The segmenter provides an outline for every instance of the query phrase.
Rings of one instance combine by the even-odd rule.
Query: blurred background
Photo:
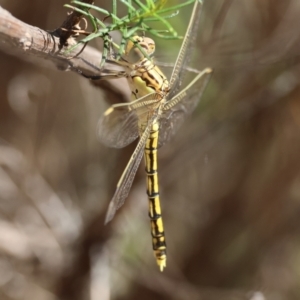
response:
[[[15,57],[0,51],[0,300],[109,299],[117,300],[130,299],[273,300],[300,299],[300,73],[299,59],[300,39],[300,2],[296,0],[220,0],[208,1],[204,3],[192,68],[213,67],[214,73],[199,105],[170,143],[159,150],[159,170],[162,205],[168,249],[167,269],[160,274],[152,253],[147,206],[144,166],[138,171],[130,195],[111,223],[103,225],[106,211],[117,182],[135,147],[135,143],[123,149],[109,149],[98,141],[96,131],[98,119],[110,103],[119,101],[76,74],[42,67],[39,59],[34,63],[27,63],[25,56]],[[22,21],[45,30],[53,30],[60,26],[67,15],[63,0],[40,1],[36,0],[10,1],[0,0],[0,5]],[[157,39],[157,61],[174,63],[181,41],[161,41]],[[184,34],[191,12],[191,6],[182,9],[179,15],[171,21],[180,34]],[[97,5],[111,10],[112,1],[95,1]]]

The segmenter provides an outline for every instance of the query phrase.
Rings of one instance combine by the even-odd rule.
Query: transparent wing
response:
[[[159,147],[163,145],[170,140],[170,139],[177,131],[182,124],[187,115],[191,113],[195,108],[198,104],[206,86],[210,78],[212,71],[209,67],[201,72],[179,93],[171,99],[166,102],[162,110],[163,111],[159,119],[160,126],[159,133],[159,139],[158,143]]]
[[[129,103],[124,103],[112,105],[103,115],[100,119],[98,125],[98,135],[101,142],[110,147],[119,148],[124,147],[132,142],[139,136],[139,132],[138,123],[139,118],[146,118],[145,115],[149,114],[149,110],[151,110],[151,106],[158,101],[155,99],[156,93],[147,95]]]
[[[110,147],[120,148],[124,147],[134,141],[138,136],[138,120],[135,111],[131,110],[129,104],[125,104],[117,107],[115,105],[111,106],[104,114],[100,119],[98,125],[98,134],[101,142]]]
[[[109,205],[105,220],[105,224],[112,220],[116,212],[123,204],[129,193],[134,178],[139,165],[143,156],[145,144],[149,136],[152,124],[156,116],[153,116],[149,122],[145,130],[140,139],[138,144],[129,161],[119,181],[114,195]]]
[[[193,45],[196,39],[197,35],[199,21],[201,12],[202,4],[202,0],[195,0],[195,3],[193,9],[188,27],[184,38],[178,55],[175,64],[171,77],[170,82],[171,90],[169,94],[171,98],[177,94],[180,89],[182,82],[184,73],[186,73],[182,71],[187,67],[189,62],[191,58],[191,52],[193,48]]]

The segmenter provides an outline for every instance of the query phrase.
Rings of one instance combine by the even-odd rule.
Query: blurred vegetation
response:
[[[300,108],[299,25],[300,3],[296,0],[238,0],[206,1],[204,6],[192,68],[212,67],[215,71],[196,113],[188,118],[176,137],[159,151],[159,172],[168,250],[167,268],[163,273],[159,272],[152,254],[143,166],[139,171],[128,200],[108,227],[103,225],[105,213],[120,175],[134,148],[134,144],[122,150],[109,149],[99,143],[96,134],[97,121],[111,100],[106,98],[104,93],[76,74],[49,70],[1,52],[0,63],[0,298],[4,300],[103,299],[127,299],[280,300],[298,300],[300,296]],[[49,30],[56,28],[66,16],[64,1],[23,0],[21,5],[16,1],[0,0],[2,6],[24,22]],[[155,39],[157,43],[157,60],[170,63],[175,60],[181,41],[162,41]],[[170,21],[179,34],[184,34],[191,7],[185,7],[177,17]],[[109,10],[112,1],[96,1],[97,5]]]

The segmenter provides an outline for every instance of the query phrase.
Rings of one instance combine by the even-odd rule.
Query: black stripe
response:
[[[154,81],[157,83],[158,83],[158,80],[156,80],[155,76],[154,76],[149,72],[147,72],[148,77],[149,77]]]
[[[166,245],[165,241],[161,242],[163,241],[158,241],[157,243],[153,244],[153,250],[158,250],[160,251],[159,255],[160,253],[160,257],[164,255],[166,255],[166,250],[164,249],[158,249],[161,247],[166,247]]]
[[[145,66],[144,65],[148,62],[147,58],[145,61],[144,59],[141,63],[141,65]]]
[[[161,218],[161,215],[155,214],[157,215],[152,216],[151,217],[149,213],[149,216],[150,220],[155,221],[156,221]],[[157,228],[158,230],[158,226],[156,226]],[[158,235],[154,235],[152,236],[156,236]]]
[[[147,192],[148,198],[152,198],[149,200],[154,200],[154,197],[155,199],[158,195],[159,197],[159,192],[154,192],[150,194],[149,195],[148,190]]]
[[[147,168],[145,168],[145,172],[148,173],[146,174],[151,176],[158,173],[157,169],[153,169],[153,167],[151,170],[147,170]]]
[[[164,231],[159,231],[159,226],[157,224],[157,220],[161,218],[161,217],[156,218],[158,219],[151,219],[151,216],[150,218],[152,221],[152,226],[155,225],[153,226],[155,227],[151,227],[151,233],[152,237],[157,238],[165,237],[164,236]]]
[[[148,162],[149,164],[146,164],[146,172],[150,171],[148,172],[150,173],[154,171],[158,169],[154,168],[154,164],[155,160],[153,158],[149,157]],[[147,169],[148,165],[149,165],[149,170]]]

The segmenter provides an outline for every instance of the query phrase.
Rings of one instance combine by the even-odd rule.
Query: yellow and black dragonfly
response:
[[[151,56],[155,49],[155,43],[151,38],[135,36],[129,41],[126,48],[124,57],[116,63],[124,67],[126,71],[112,71],[105,75],[101,76],[101,79],[109,79],[119,77],[126,77],[131,88],[133,101],[112,105],[104,114],[99,123],[99,136],[101,141],[108,146],[119,148],[124,147],[139,137],[139,141],[119,181],[114,195],[109,205],[105,223],[111,221],[117,211],[123,204],[128,195],[137,170],[144,154],[146,168],[147,184],[147,192],[149,200],[149,214],[151,222],[151,232],[154,252],[157,263],[161,271],[166,267],[167,258],[165,237],[160,205],[157,163],[157,149],[164,144],[174,135],[186,116],[194,110],[198,103],[212,73],[211,69],[207,68],[202,71],[197,71],[195,77],[181,90],[181,85],[184,72],[188,69],[188,64],[190,56],[190,49],[198,29],[198,22],[201,10],[202,1],[196,0],[193,9],[189,24],[173,69],[170,82],[153,61],[145,56],[143,52]],[[135,53],[139,58],[135,63],[129,62],[129,57]]]

